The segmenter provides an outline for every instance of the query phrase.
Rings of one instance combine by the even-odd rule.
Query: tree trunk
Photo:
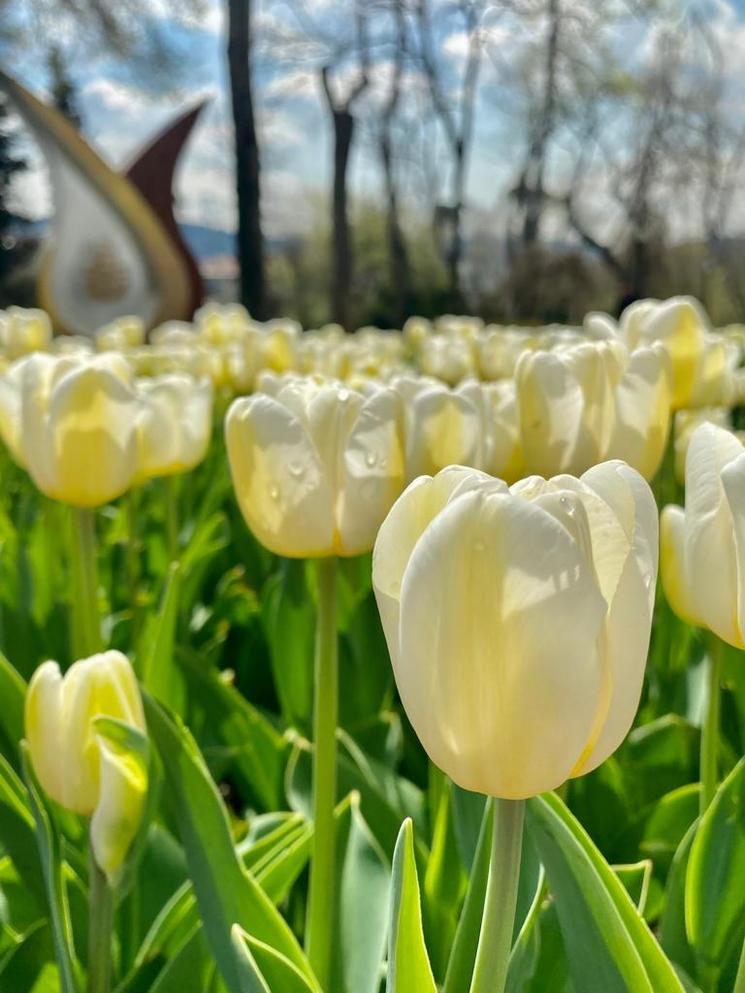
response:
[[[384,177],[386,193],[387,215],[386,221],[389,252],[390,279],[393,296],[395,320],[400,327],[407,317],[411,301],[411,272],[407,248],[400,222],[399,206],[393,166],[391,139],[386,121],[381,134],[379,148]]]
[[[251,47],[251,0],[228,0],[228,59],[235,135],[236,185],[238,212],[237,248],[240,276],[240,298],[253,317],[263,320],[266,316],[264,249],[260,209],[260,159],[253,105],[250,63]]]
[[[342,326],[348,332],[352,331],[350,312],[350,292],[353,275],[353,262],[348,207],[347,173],[354,128],[354,118],[347,108],[332,109],[334,132],[334,164],[332,206],[332,308],[331,319]]]

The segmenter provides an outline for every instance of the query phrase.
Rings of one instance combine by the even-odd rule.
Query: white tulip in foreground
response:
[[[462,787],[495,797],[518,800],[549,790],[600,765],[621,743],[632,724],[640,696],[650,634],[657,571],[658,523],[655,501],[645,480],[626,464],[618,461],[601,464],[577,479],[566,475],[547,480],[532,476],[511,487],[478,471],[456,466],[414,481],[396,502],[380,530],[374,549],[373,583],[402,702],[417,735],[434,763]]]

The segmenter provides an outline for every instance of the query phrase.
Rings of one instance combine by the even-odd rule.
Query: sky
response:
[[[179,52],[177,78],[153,77],[146,67],[131,65],[94,52],[62,24],[36,32],[40,47],[28,46],[4,59],[6,67],[42,98],[49,90],[42,51],[54,40],[69,57],[69,74],[77,89],[86,138],[106,160],[122,167],[138,148],[184,108],[205,98],[208,104],[187,147],[177,181],[177,213],[181,220],[228,230],[235,227],[231,137],[222,0],[205,0],[202,17],[173,17],[166,0],[150,0],[151,17]],[[263,159],[263,212],[267,235],[277,237],[311,232],[330,181],[331,136],[316,69],[326,50],[322,44],[297,44],[298,24],[286,0],[257,0],[256,100]],[[505,53],[511,57],[532,38],[502,18],[487,23],[487,56],[482,67],[467,195],[468,206],[485,223],[496,222],[523,151],[515,124],[522,107],[508,86],[511,71]],[[699,4],[721,44],[733,101],[745,100],[745,0],[705,0]],[[50,195],[42,157],[29,142],[24,149],[32,167],[15,185],[15,205],[28,216],[43,217],[50,213]],[[355,193],[374,197],[381,187],[368,134],[360,133],[351,164],[351,187]],[[468,39],[460,26],[452,21],[438,25],[437,41],[457,87]],[[304,7],[319,34],[343,39],[352,26],[340,23],[338,0],[304,0]],[[623,58],[633,61],[650,57],[650,35],[631,24],[611,43],[623,47]],[[376,58],[374,83],[365,99],[370,107],[382,98],[391,67],[383,50]],[[12,12],[23,22],[27,0],[9,0]],[[353,69],[343,63],[335,82],[342,90]],[[421,155],[412,118],[411,160]],[[436,149],[425,151],[425,162],[439,162]],[[421,86],[421,80],[410,79],[411,87]]]

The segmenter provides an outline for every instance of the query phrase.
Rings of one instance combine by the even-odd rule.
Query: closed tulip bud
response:
[[[112,354],[87,360],[64,357],[35,356],[24,369],[21,408],[21,439],[23,460],[37,487],[48,496],[80,508],[99,506],[121,495],[131,486],[138,468],[137,425],[138,403],[131,383],[129,366],[121,356]]]
[[[422,474],[432,474],[452,463],[484,468],[483,412],[469,394],[470,390],[452,390],[436,380],[425,377],[400,376],[390,383],[403,399],[405,426],[406,478],[411,480]]]
[[[621,379],[627,355],[622,345],[608,342],[590,342],[551,351],[526,353],[518,361],[515,376],[517,386],[520,426],[523,452],[528,471],[548,476],[560,472],[578,474],[604,459],[615,420],[615,390]]]
[[[626,462],[650,480],[656,475],[664,455],[670,428],[672,389],[671,365],[667,352],[659,345],[638,348],[631,353],[615,392],[615,413],[613,425],[603,457],[607,459],[619,459]]]
[[[461,787],[501,798],[520,799],[549,790],[598,766],[618,747],[631,726],[640,695],[650,633],[657,568],[657,512],[651,491],[640,475],[621,462],[609,462],[591,469],[579,479],[563,475],[548,481],[533,476],[511,487],[480,472],[456,466],[413,482],[401,496],[380,529],[373,554],[373,584],[401,699],[408,717],[430,758]]]
[[[143,345],[145,341],[146,332],[144,322],[137,316],[131,315],[119,318],[99,329],[95,335],[96,348],[101,351],[123,351]]]
[[[676,412],[674,416],[674,472],[676,480],[683,486],[685,482],[685,468],[688,450],[691,438],[698,427],[702,424],[708,422],[729,430],[733,430],[731,411],[725,407],[713,407],[690,410],[681,410]]]
[[[311,380],[290,379],[272,396],[259,394],[233,401],[226,418],[226,443],[234,489],[245,520],[258,539],[274,553],[291,557],[352,556],[371,549],[379,526],[402,487],[404,473],[400,423],[400,400],[392,390],[377,388],[365,395],[334,382],[320,386]]]
[[[436,378],[450,385],[455,385],[473,373],[475,367],[474,344],[467,338],[436,335],[429,339],[420,353],[420,365],[423,373]]]
[[[190,471],[204,459],[211,439],[213,389],[209,379],[196,380],[184,374],[174,373],[155,378],[139,380],[137,389],[141,403],[140,424],[140,473],[145,479]]]
[[[52,329],[49,316],[45,311],[38,309],[15,307],[10,307],[4,311],[0,310],[0,349],[10,361],[33,352],[48,350],[52,341]]]
[[[707,628],[728,643],[742,649],[745,644],[745,450],[739,439],[730,431],[710,423],[703,423],[693,432],[689,443],[685,468],[686,494],[685,509],[672,505],[664,508],[661,519],[661,564],[664,589],[673,610],[686,621]]]
[[[659,342],[668,352],[672,366],[672,406],[676,409],[703,406],[721,403],[732,361],[727,343],[712,335],[708,317],[699,302],[694,297],[672,297],[666,301],[648,300],[638,301],[625,310],[621,318],[619,332],[630,348]]]
[[[42,787],[50,797],[66,809],[91,818],[91,843],[95,859],[110,881],[115,877],[127,854],[140,824],[147,787],[147,775],[140,762],[96,730],[95,721],[101,717],[114,718],[139,731],[145,731],[145,721],[138,686],[129,661],[119,651],[110,651],[75,662],[63,677],[56,662],[46,662],[37,669],[29,683],[25,708],[25,732],[34,771]]]

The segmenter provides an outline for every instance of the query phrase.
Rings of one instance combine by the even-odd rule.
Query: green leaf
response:
[[[628,894],[576,819],[554,794],[532,798],[528,804],[528,824],[530,833],[543,863],[555,901],[567,951],[570,971],[577,993],[629,993],[684,993],[681,983]]]
[[[76,979],[77,968],[69,906],[63,879],[63,866],[60,851],[60,839],[32,767],[27,745],[23,743],[21,755],[24,777],[28,791],[30,804],[36,827],[36,838],[46,889],[56,959],[58,967],[62,993],[76,993],[78,987]]]
[[[60,987],[54,960],[54,952],[48,923],[44,921],[37,924],[22,936],[22,940],[0,961],[0,988],[9,993],[25,993],[29,991],[36,993],[58,993]]]
[[[183,653],[180,657],[193,698],[203,710],[216,737],[225,744],[225,755],[238,782],[249,798],[267,810],[277,810],[281,805],[283,780],[289,745],[262,714],[254,707],[232,686],[225,682],[214,668],[205,668],[189,655]]]
[[[661,871],[666,873],[679,846],[690,826],[698,817],[700,801],[700,784],[692,783],[669,792],[658,801],[646,820],[640,848],[642,853],[650,857]]]
[[[660,942],[665,952],[677,966],[692,974],[695,970],[694,956],[687,937],[685,922],[685,897],[687,869],[692,845],[696,834],[698,823],[696,820],[690,827],[682,840],[674,857],[668,877],[665,898],[665,904],[660,923]]]
[[[407,818],[402,824],[395,847],[393,860],[389,934],[388,967],[386,993],[436,993],[436,986],[424,940],[420,901],[420,893],[414,851],[414,839],[413,822]]]
[[[24,736],[24,710],[26,683],[1,652],[0,655],[0,700],[3,704],[0,708],[0,750],[17,770],[19,767],[19,744]]]
[[[451,952],[442,993],[459,993],[469,989],[475,961],[479,937],[489,870],[493,816],[493,804],[486,803],[483,810],[480,830],[471,869],[470,879]]]
[[[227,813],[202,757],[188,730],[146,694],[145,703],[149,731],[163,764],[207,940],[228,988],[233,993],[242,990],[230,930],[236,924],[285,955],[304,974],[312,978],[311,970],[292,932],[254,878],[241,864],[232,841]]]
[[[19,874],[39,898],[46,900],[46,886],[39,861],[35,836],[35,821],[29,805],[28,791],[4,757],[0,755],[0,843],[12,860]]]
[[[149,619],[140,642],[139,650],[142,654],[142,662],[139,667],[143,684],[152,695],[178,713],[182,713],[185,700],[185,689],[183,675],[175,660],[175,639],[180,607],[182,567],[177,563],[172,563],[169,568],[168,576],[158,613]]]
[[[543,903],[544,881],[543,869],[539,868],[532,902],[526,913],[518,934],[514,941],[510,956],[505,993],[519,993],[524,990],[537,971],[541,944],[539,920]]]
[[[685,900],[685,915],[687,936],[699,960],[706,969],[720,970],[733,942],[742,940],[742,931],[745,920],[745,821],[745,759],[742,759],[719,788],[713,801],[702,817],[691,848],[686,877]]]
[[[274,680],[285,724],[309,731],[312,717],[314,646],[316,610],[307,588],[304,562],[280,558],[278,570],[265,585],[262,594],[262,617],[267,638]]]
[[[621,882],[634,903],[639,913],[643,916],[646,905],[652,873],[653,866],[651,860],[643,860],[638,863],[612,866],[613,871]]]
[[[434,974],[439,981],[445,974],[458,922],[458,916],[465,886],[465,879],[458,850],[451,807],[451,791],[446,787],[440,794],[434,826],[431,852],[427,863],[424,881],[424,921],[429,947],[433,949],[432,964]]]
[[[271,946],[257,940],[235,925],[232,931],[232,941],[241,984],[239,988],[242,993],[311,993],[319,993],[317,985],[309,980],[293,963]]]
[[[333,989],[339,993],[378,993],[387,936],[390,869],[386,859],[360,812],[358,794],[353,794],[350,803],[341,809],[337,818],[337,851],[345,853],[337,861],[338,929],[333,949],[334,957],[332,964]]]

